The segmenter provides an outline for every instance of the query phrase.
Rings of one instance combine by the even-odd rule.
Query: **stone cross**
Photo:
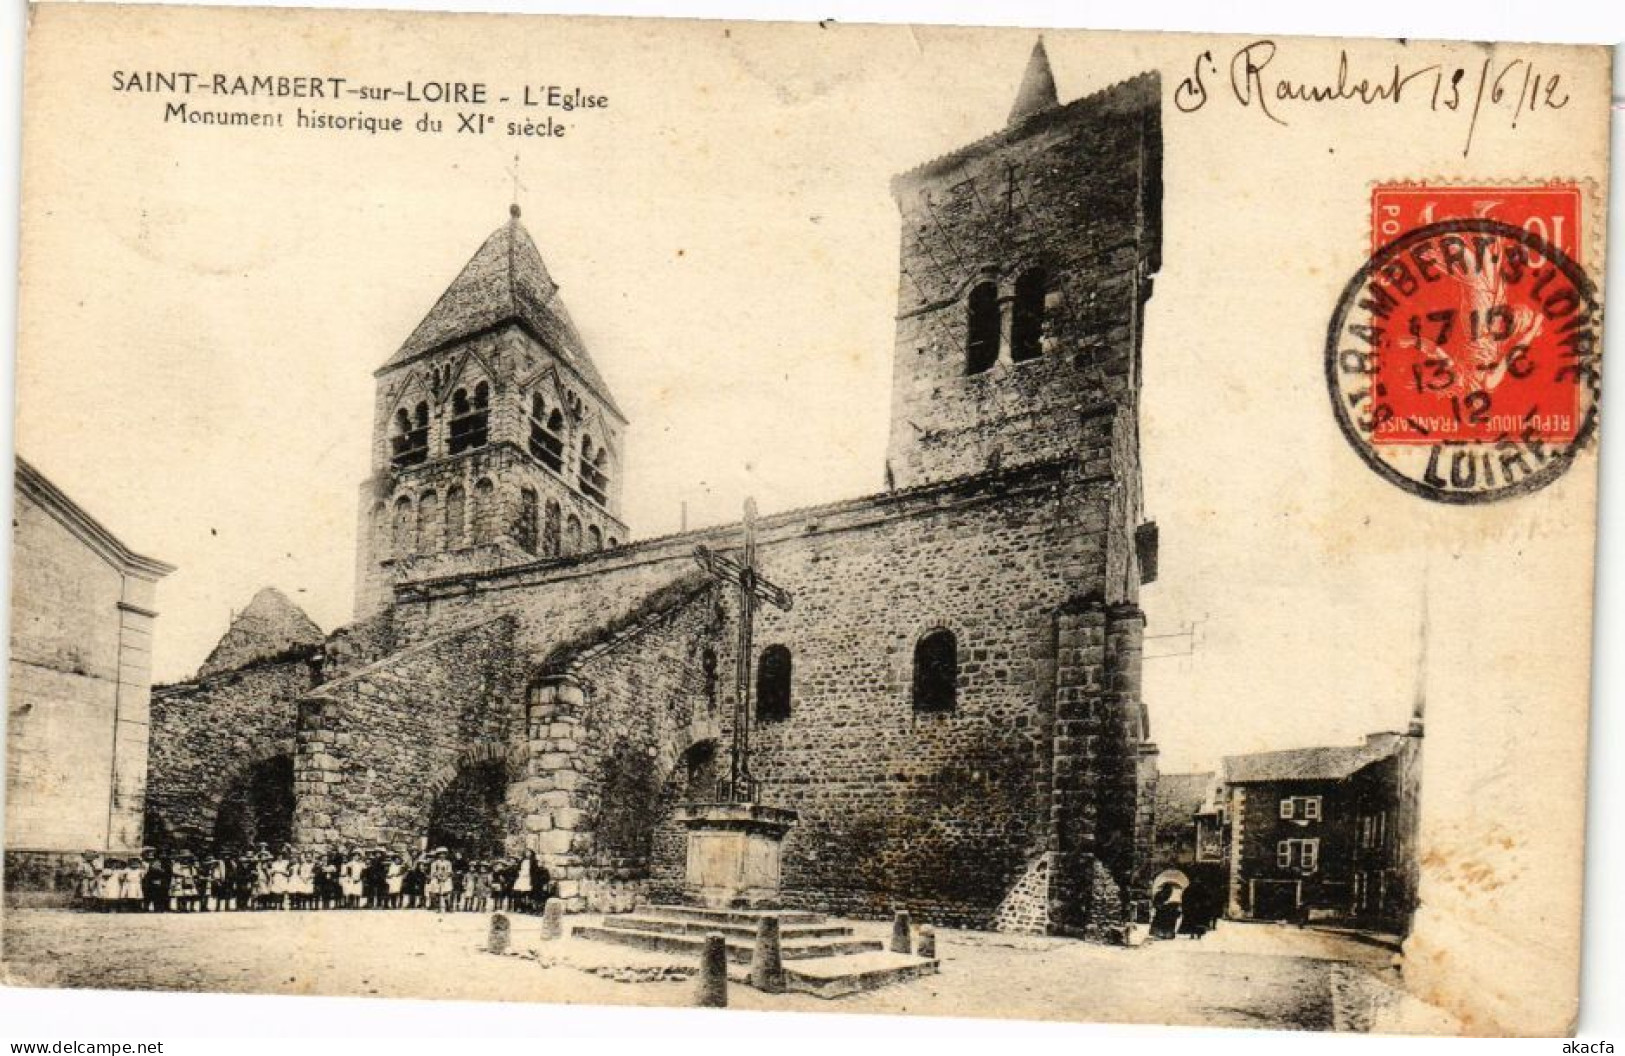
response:
[[[695,560],[717,581],[732,584],[737,588],[739,616],[733,734],[727,797],[728,802],[754,802],[754,784],[748,765],[753,625],[757,605],[766,602],[786,611],[792,607],[793,595],[760,576],[756,568],[756,506],[753,499],[747,498],[744,506],[743,539],[739,561],[701,545],[694,550]]]

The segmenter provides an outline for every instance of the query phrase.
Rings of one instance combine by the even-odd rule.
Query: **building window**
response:
[[[1044,271],[1035,268],[1024,272],[1016,281],[1012,308],[1011,331],[1011,359],[1017,363],[1037,358],[1041,355],[1046,278]]]
[[[449,450],[453,454],[484,447],[488,441],[489,409],[489,388],[486,382],[477,383],[471,398],[466,389],[459,388],[453,395]]]
[[[481,479],[475,484],[473,492],[472,527],[473,540],[477,544],[490,543],[495,537],[495,502],[494,487],[490,479]]]
[[[913,707],[916,712],[935,713],[947,713],[955,710],[957,699],[957,644],[954,634],[946,629],[938,629],[925,634],[916,644],[914,655],[913,688]]]
[[[521,489],[519,515],[516,527],[517,540],[521,548],[532,554],[538,553],[538,496],[534,489],[526,487]]]
[[[560,555],[561,539],[561,509],[558,501],[550,499],[545,503],[541,543],[543,556],[556,557]]]
[[[1322,817],[1322,797],[1315,796],[1284,797],[1280,802],[1280,817],[1284,820],[1320,821]]]
[[[405,556],[411,552],[412,536],[415,527],[411,500],[406,496],[401,496],[396,500],[394,508],[392,540],[392,550],[395,556]]]
[[[456,550],[465,544],[465,493],[461,486],[454,486],[448,490],[446,498],[445,521],[445,545],[448,550]]]
[[[781,722],[790,718],[791,704],[792,659],[790,650],[785,645],[772,645],[763,650],[759,658],[756,683],[757,698],[756,707],[757,722]]]
[[[582,524],[579,518],[573,514],[567,519],[562,544],[562,553],[567,556],[577,555],[581,550]]]
[[[557,408],[548,411],[541,396],[536,394],[532,400],[530,419],[529,449],[534,458],[556,472],[563,473],[565,444],[563,416]]]
[[[605,448],[594,445],[590,436],[582,436],[580,466],[580,487],[582,492],[600,506],[606,506],[609,488],[609,478],[606,471],[607,453]]]
[[[1315,872],[1318,867],[1319,838],[1307,838],[1305,839],[1288,839],[1277,841],[1277,865],[1283,869],[1297,869],[1307,873]]]
[[[418,504],[417,517],[417,549],[419,553],[430,553],[437,552],[439,548],[440,513],[438,496],[433,491],[422,494]]]
[[[420,401],[410,413],[404,407],[397,410],[394,421],[394,432],[391,442],[391,462],[396,469],[426,462],[428,455],[428,405]]]
[[[972,288],[967,301],[967,325],[966,374],[977,374],[990,369],[998,359],[1000,340],[1000,314],[996,285],[991,282],[983,282]]]
[[[597,525],[589,525],[587,529],[587,549],[591,552],[596,552],[603,549],[603,538],[601,530]]]

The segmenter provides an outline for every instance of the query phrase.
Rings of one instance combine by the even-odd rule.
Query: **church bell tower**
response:
[[[1161,148],[1158,77],[1147,73],[1062,105],[1043,41],[1034,46],[1005,128],[893,178],[892,191],[901,215],[900,277],[887,477],[891,486],[908,487],[1056,457],[1096,458],[1094,420],[1124,415],[1132,432],[1137,415],[1143,311],[1160,264]]]
[[[356,615],[360,619],[390,605],[397,582],[508,566],[544,559],[570,559],[620,545],[629,538],[620,511],[625,422],[562,302],[555,284],[515,205],[508,220],[488,237],[397,352],[377,371],[371,473],[361,489]]]

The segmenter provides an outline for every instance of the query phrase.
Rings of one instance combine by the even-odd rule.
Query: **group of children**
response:
[[[146,847],[139,856],[109,856],[92,850],[84,853],[77,892],[83,908],[112,912],[168,912],[270,910],[426,908],[444,912],[540,912],[552,888],[551,877],[532,851],[519,858],[470,859],[441,847],[422,854],[353,849],[322,855],[309,851],[297,852],[287,844],[275,855],[262,843],[254,851],[199,859],[185,849],[166,856]]]

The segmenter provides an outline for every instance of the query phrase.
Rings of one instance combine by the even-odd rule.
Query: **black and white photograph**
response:
[[[0,970],[8,987],[633,1006],[1420,1035],[1570,1035],[1578,1017],[1612,54],[1597,46],[956,27],[41,3],[30,6],[25,67]]]

